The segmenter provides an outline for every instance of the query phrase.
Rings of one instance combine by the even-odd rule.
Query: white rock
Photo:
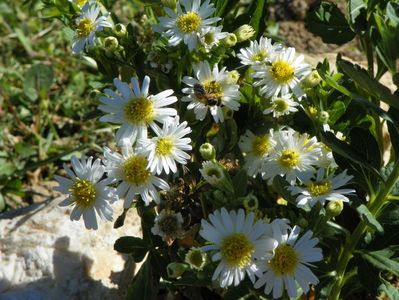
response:
[[[69,218],[70,209],[61,208],[56,205],[63,199],[56,199],[5,213],[0,216],[0,299],[4,300],[85,299],[121,299],[126,291],[126,283],[132,278],[135,266],[128,258],[117,253],[113,248],[114,243],[119,237],[128,235],[141,237],[140,219],[134,209],[129,210],[123,227],[114,230],[112,222],[99,222],[99,230],[95,231],[85,229],[83,220],[71,222]],[[114,206],[115,212],[115,218],[122,213],[122,200]]]

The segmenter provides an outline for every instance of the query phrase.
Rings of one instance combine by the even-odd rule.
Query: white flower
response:
[[[315,137],[311,138],[306,134],[300,134],[289,128],[288,130],[280,130],[274,134],[273,138],[276,142],[276,145],[270,153],[262,167],[262,172],[263,178],[268,179],[270,185],[275,175],[285,176],[287,181],[291,184],[294,184],[297,178],[303,182],[309,179],[315,171],[314,166],[317,165],[321,151],[318,145]]]
[[[284,115],[287,115],[293,112],[297,112],[299,110],[295,107],[299,105],[300,104],[292,100],[292,94],[285,94],[287,95],[277,96],[273,96],[271,100],[270,107],[269,107],[262,112],[265,114],[273,113],[273,117],[277,118]]]
[[[244,48],[240,49],[240,53],[236,55],[240,60],[241,64],[246,65],[262,65],[270,61],[270,57],[274,55],[275,52],[281,51],[282,46],[279,44],[272,44],[272,40],[265,37],[261,37],[259,41],[251,41],[249,47]]]
[[[125,198],[124,205],[125,208],[129,208],[135,196],[136,195],[140,195],[146,205],[149,205],[150,201],[153,200],[158,204],[160,201],[160,197],[156,187],[160,188],[162,190],[169,190],[169,185],[164,180],[157,177],[147,168],[148,164],[148,160],[144,154],[134,152],[130,145],[122,147],[122,155],[116,152],[111,152],[110,148],[104,148],[104,159],[105,169],[109,178],[115,181],[120,182],[117,188],[117,193],[120,198]]]
[[[199,170],[201,174],[208,183],[214,186],[218,186],[219,185],[224,181],[225,177],[224,171],[222,167],[216,163],[215,163],[211,161],[204,161],[202,164],[202,169]]]
[[[202,228],[199,233],[204,238],[213,244],[201,247],[204,251],[215,250],[216,252],[212,257],[213,261],[220,261],[213,275],[212,280],[219,279],[221,288],[229,286],[233,284],[236,286],[242,281],[246,273],[253,283],[255,279],[255,275],[258,271],[255,261],[256,258],[261,257],[266,253],[270,252],[276,247],[276,241],[270,238],[262,237],[269,226],[259,220],[254,223],[254,213],[249,213],[246,217],[243,209],[228,212],[224,207],[221,211],[217,211],[209,215],[210,223],[203,219],[201,222]]]
[[[222,32],[222,26],[215,27],[213,26],[202,28],[200,40],[202,44],[205,48],[206,52],[208,52],[214,47],[218,45],[220,41],[228,36],[228,32]]]
[[[318,243],[318,238],[312,238],[312,232],[308,231],[298,240],[300,229],[297,225],[291,229],[286,220],[280,219],[276,219],[271,224],[270,228],[265,235],[277,242],[273,251],[273,255],[270,259],[269,253],[266,253],[266,257],[262,260],[258,261],[258,266],[260,271],[264,272],[254,284],[254,288],[259,288],[265,284],[264,291],[266,295],[273,291],[273,298],[278,298],[282,297],[284,287],[287,291],[289,297],[297,297],[297,292],[296,283],[298,283],[305,295],[309,290],[309,284],[316,284],[320,281],[311,271],[307,266],[313,266],[309,263],[322,260],[322,249],[313,247]]]
[[[338,189],[349,182],[353,177],[353,176],[346,174],[346,170],[336,176],[331,175],[325,178],[325,168],[320,168],[317,173],[316,177],[308,181],[305,188],[294,186],[288,187],[288,190],[291,191],[292,195],[296,195],[299,194],[296,199],[298,207],[303,207],[308,206],[313,207],[319,201],[323,206],[326,200],[330,201],[339,200],[345,202],[349,202],[349,199],[345,195],[355,194],[353,193],[357,192],[353,189]]]
[[[159,17],[159,24],[154,27],[154,31],[163,34],[169,38],[169,45],[174,46],[178,45],[182,41],[187,45],[190,51],[196,49],[200,36],[201,32],[210,25],[220,20],[220,17],[207,18],[214,13],[215,9],[213,4],[208,0],[201,4],[201,0],[180,0],[177,4],[177,13],[167,7],[164,8],[166,13],[166,17]]]
[[[167,175],[169,174],[169,170],[174,173],[177,171],[176,161],[181,164],[186,164],[190,156],[184,151],[190,151],[192,148],[190,138],[183,138],[191,132],[191,128],[187,127],[187,122],[179,123],[179,118],[178,116],[169,122],[164,122],[162,130],[156,125],[152,128],[157,136],[150,139],[140,139],[138,142],[138,146],[142,148],[142,152],[148,154],[149,166],[151,172],[156,171],[159,175],[164,169]]]
[[[100,8],[97,4],[92,5],[88,2],[82,7],[82,15],[76,19],[76,30],[73,44],[72,45],[72,49],[73,53],[78,53],[86,47],[92,46],[96,37],[95,33],[98,31],[102,31],[103,27],[112,27],[112,24],[107,21],[109,14],[110,13],[106,13],[102,16],[98,18]]]
[[[114,84],[118,90],[119,94],[109,89],[104,90],[108,97],[99,97],[102,104],[98,108],[107,114],[101,117],[99,121],[110,122],[123,125],[118,130],[116,134],[116,139],[119,145],[123,145],[126,141],[133,145],[135,140],[141,138],[147,138],[147,126],[154,128],[155,121],[162,123],[166,121],[171,121],[173,116],[177,114],[176,110],[167,106],[177,101],[176,97],[172,96],[173,90],[169,89],[155,95],[148,95],[150,80],[149,76],[145,76],[143,82],[141,90],[137,78],[131,78],[132,89],[127,83],[123,82],[116,78],[114,80]]]
[[[182,236],[183,232],[182,226],[183,222],[183,218],[181,214],[173,212],[175,211],[163,209],[160,213],[154,220],[154,225],[151,229],[151,232],[155,235],[161,236],[163,241],[168,242],[172,242],[177,238]]]
[[[74,155],[71,160],[72,170],[64,164],[64,168],[67,174],[70,178],[55,175],[55,179],[59,182],[59,186],[54,189],[64,194],[70,195],[58,205],[61,206],[75,205],[70,216],[71,220],[79,220],[82,215],[85,225],[87,229],[98,229],[97,215],[102,219],[112,221],[113,210],[109,203],[112,203],[118,199],[115,189],[107,186],[111,182],[107,179],[101,180],[104,173],[104,168],[99,158],[93,162],[93,157],[89,157],[87,160],[83,157],[79,161]]]
[[[287,94],[291,91],[299,98],[303,96],[303,92],[299,86],[299,82],[307,75],[311,72],[310,66],[302,62],[304,58],[303,55],[296,57],[294,48],[289,48],[276,53],[271,59],[270,65],[255,65],[254,67],[256,71],[253,75],[254,78],[258,78],[261,79],[253,83],[256,86],[261,86],[260,93],[268,97]]]
[[[201,271],[206,264],[207,262],[207,254],[199,248],[193,247],[187,253],[185,257],[185,262],[189,265],[191,269],[195,269],[196,270]]]
[[[246,130],[245,134],[241,136],[238,143],[241,151],[245,153],[245,163],[244,168],[246,169],[249,176],[256,176],[256,174],[260,173],[264,162],[269,153],[276,143],[273,139],[273,130],[270,130],[269,134],[255,135],[250,130]]]
[[[182,92],[190,95],[182,97],[182,101],[190,102],[186,109],[193,109],[197,120],[203,120],[209,110],[215,122],[223,122],[224,119],[222,107],[226,107],[236,112],[240,106],[239,101],[240,97],[239,86],[233,83],[229,79],[229,74],[224,67],[219,71],[217,64],[214,65],[212,71],[207,60],[193,66],[194,73],[196,78],[185,76],[182,81],[190,87],[186,88],[182,88]]]

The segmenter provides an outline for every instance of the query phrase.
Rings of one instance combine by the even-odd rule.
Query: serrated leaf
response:
[[[120,238],[115,242],[114,247],[115,250],[121,253],[130,254],[132,255],[135,262],[139,262],[142,261],[149,249],[147,245],[144,241],[143,239],[136,237],[129,236],[125,236]]]
[[[361,251],[361,256],[377,268],[383,270],[389,271],[397,276],[399,276],[399,262],[396,261],[388,257],[389,253],[387,251],[383,250],[380,250],[376,251]]]
[[[386,297],[391,300],[395,300],[399,299],[399,289],[383,279],[382,278],[383,282],[379,287],[378,290],[384,292]]]
[[[393,170],[394,164],[396,163],[392,162],[385,166],[386,167],[381,168],[381,177],[386,181]],[[397,181],[393,187],[390,193],[390,194],[395,195],[399,195],[399,181]]]
[[[306,20],[305,19],[307,29],[314,34],[322,38],[323,42],[335,44],[340,45],[344,44],[350,41],[355,37],[355,33],[351,29],[344,15],[335,4],[327,2],[321,2],[315,10],[308,14]]]
[[[377,220],[372,214],[367,207],[363,204],[362,204],[356,208],[359,214],[361,219],[372,229],[382,233],[384,230],[380,223]]]
[[[399,225],[399,205],[395,202],[391,202],[393,203],[390,203],[384,207],[382,213],[379,214],[378,219],[381,224],[385,227],[385,225],[395,225],[395,226]]]

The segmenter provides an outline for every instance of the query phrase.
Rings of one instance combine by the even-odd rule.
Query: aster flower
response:
[[[187,122],[179,123],[179,118],[178,116],[169,122],[164,122],[162,130],[156,125],[152,128],[157,136],[150,139],[140,139],[138,142],[138,146],[142,148],[143,153],[148,154],[149,168],[152,173],[155,169],[157,174],[160,174],[165,169],[166,174],[169,174],[169,170],[174,173],[177,171],[176,161],[181,164],[186,164],[188,159],[190,159],[190,155],[184,151],[191,151],[192,147],[190,144],[191,139],[185,136],[191,132],[191,128],[187,127]]]
[[[190,249],[187,253],[185,257],[185,262],[189,265],[191,269],[195,269],[196,270],[201,271],[206,264],[207,262],[207,254],[199,248],[194,247]]]
[[[254,82],[254,86],[261,86],[260,93],[268,97],[287,94],[291,91],[299,98],[303,96],[303,92],[299,86],[300,81],[312,71],[308,64],[303,63],[304,55],[296,56],[294,48],[288,48],[278,52],[270,58],[270,65],[264,65],[254,66],[256,71],[253,75],[253,77],[260,80]]]
[[[272,257],[269,257],[270,253],[266,253],[267,258],[258,261],[258,267],[263,273],[254,284],[255,289],[264,286],[265,295],[272,292],[273,299],[282,297],[284,288],[287,292],[289,297],[297,297],[297,292],[296,283],[298,283],[305,295],[309,290],[309,284],[316,284],[320,281],[311,271],[308,266],[312,266],[310,263],[322,260],[322,252],[320,248],[314,248],[318,242],[318,238],[312,238],[312,232],[308,231],[299,238],[300,227],[296,226],[292,228],[288,225],[286,220],[276,219],[271,224],[270,228],[266,234],[276,242]]]
[[[259,41],[251,41],[249,47],[244,48],[240,49],[240,53],[236,56],[240,59],[241,64],[246,65],[263,65],[270,61],[270,57],[274,55],[276,52],[281,51],[282,46],[279,44],[273,44],[271,39],[265,37],[261,37]]]
[[[202,168],[200,169],[199,170],[201,174],[208,183],[214,186],[218,186],[219,185],[225,180],[225,176],[223,168],[218,164],[211,161],[206,161],[202,163]]]
[[[107,21],[109,13],[105,13],[102,17],[98,17],[100,11],[100,7],[96,4],[90,6],[90,2],[87,2],[82,9],[82,14],[76,20],[76,28],[75,32],[74,41],[72,45],[72,53],[78,53],[84,49],[85,47],[89,47],[93,45],[95,40],[96,32],[102,31],[104,27],[112,27],[112,24]]]
[[[340,200],[344,202],[349,202],[349,199],[344,195],[350,195],[356,192],[354,189],[339,189],[346,184],[354,177],[346,174],[346,170],[343,172],[335,176],[331,175],[325,178],[325,168],[320,168],[317,173],[315,177],[310,180],[306,183],[306,187],[302,187],[294,186],[288,187],[288,190],[291,191],[292,195],[299,195],[296,199],[298,207],[303,207],[308,206],[313,207],[319,201],[323,206],[326,201]]]
[[[101,180],[104,173],[104,168],[99,158],[93,162],[93,157],[86,158],[82,156],[81,161],[74,156],[71,158],[72,170],[64,164],[64,168],[69,178],[55,175],[55,179],[59,182],[59,186],[54,189],[69,196],[58,205],[65,206],[73,205],[74,207],[70,216],[71,220],[79,220],[82,215],[86,229],[98,229],[97,215],[104,220],[112,221],[113,210],[110,204],[117,200],[116,189],[107,186],[111,182],[105,179]]]
[[[256,258],[261,257],[266,253],[270,253],[276,246],[276,241],[270,238],[266,238],[262,235],[266,232],[268,226],[261,221],[254,222],[254,213],[249,213],[246,217],[243,209],[228,212],[224,207],[221,210],[209,215],[210,222],[203,219],[201,222],[202,228],[199,233],[203,238],[212,244],[203,246],[202,250],[207,251],[214,250],[215,252],[212,257],[213,261],[220,261],[213,275],[212,280],[219,279],[221,288],[229,286],[233,284],[236,286],[244,279],[247,274],[251,281],[254,282],[256,273],[258,272],[255,261]]]
[[[228,32],[222,32],[222,26],[214,27],[215,26],[210,26],[202,29],[200,36],[200,40],[202,44],[205,48],[206,52],[209,52],[213,47],[218,46],[220,41],[228,36]]]
[[[154,31],[162,34],[169,38],[169,45],[175,46],[183,41],[188,47],[190,51],[196,49],[199,41],[201,32],[211,25],[220,20],[220,18],[218,17],[209,18],[215,11],[214,5],[208,0],[204,1],[201,5],[201,0],[182,0],[177,3],[177,13],[168,7],[164,7],[166,15],[165,17],[159,17],[159,24],[154,27]]]
[[[186,109],[193,109],[197,120],[203,120],[209,110],[215,122],[223,122],[224,119],[222,107],[226,107],[234,111],[237,111],[240,105],[238,101],[240,100],[239,85],[232,83],[229,79],[229,74],[224,67],[219,71],[217,64],[214,65],[212,71],[209,64],[206,60],[193,66],[194,73],[196,78],[185,76],[182,81],[190,87],[186,88],[182,88],[182,92],[189,95],[182,98],[182,101],[190,102]]]
[[[269,134],[255,135],[250,130],[246,130],[245,134],[241,136],[238,143],[241,151],[245,153],[245,163],[244,168],[246,169],[249,176],[256,176],[256,174],[261,173],[262,165],[265,161],[265,159],[276,143],[273,139],[273,130],[270,130]]]
[[[273,96],[270,102],[270,107],[269,107],[263,111],[264,114],[268,114],[273,113],[273,117],[276,118],[281,117],[279,116],[287,115],[293,112],[297,112],[299,110],[295,107],[300,105],[292,99],[292,94],[285,94],[287,95],[277,96]]]
[[[321,151],[317,146],[317,140],[315,137],[311,138],[306,134],[301,134],[291,129],[275,132],[273,138],[276,142],[276,145],[270,153],[262,167],[262,174],[264,179],[268,179],[270,185],[275,175],[285,176],[286,180],[292,184],[294,184],[297,178],[303,182],[307,180],[311,177],[315,170]]]
[[[169,190],[169,186],[167,182],[162,179],[157,177],[147,168],[148,164],[148,159],[144,154],[135,152],[129,145],[122,147],[122,155],[116,152],[112,152],[109,148],[104,148],[104,158],[105,170],[109,178],[115,182],[119,182],[116,192],[120,198],[125,198],[124,207],[128,209],[136,195],[140,195],[146,206],[149,205],[150,201],[153,200],[158,204],[160,201],[160,197],[156,187],[160,188],[162,190]]]
[[[172,96],[173,90],[169,89],[155,95],[149,95],[148,93],[150,82],[150,78],[145,75],[141,89],[136,78],[131,79],[132,89],[127,83],[123,82],[116,78],[114,80],[114,84],[119,92],[118,94],[109,89],[103,90],[108,97],[100,97],[101,104],[98,109],[108,114],[101,117],[100,121],[113,123],[122,125],[118,130],[116,134],[116,140],[120,146],[127,142],[133,145],[136,139],[147,137],[147,126],[154,128],[155,122],[163,123],[172,120],[172,116],[177,114],[176,110],[167,106],[177,101],[176,97]]]
[[[151,229],[151,231],[154,235],[158,235],[162,237],[162,240],[170,244],[177,238],[181,237],[184,232],[182,228],[183,220],[181,213],[176,213],[172,210],[168,210],[164,209],[156,217],[154,221],[154,225]]]

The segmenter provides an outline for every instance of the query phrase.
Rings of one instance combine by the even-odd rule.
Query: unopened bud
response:
[[[105,50],[109,53],[111,53],[118,49],[119,44],[117,38],[113,37],[114,36],[109,36],[104,39],[104,46]]]
[[[245,24],[236,29],[234,32],[237,38],[237,42],[242,42],[247,40],[254,36],[255,32],[254,28],[252,26]]]
[[[204,160],[210,160],[210,161],[215,159],[216,155],[216,150],[212,144],[208,143],[205,143],[200,146],[199,151],[201,155]]]
[[[305,218],[301,217],[302,218],[299,218],[297,222],[298,222],[298,225],[302,228],[306,228],[309,224],[309,223]]]
[[[173,10],[176,8],[176,0],[161,0],[162,5],[165,7],[167,7]]]
[[[207,260],[207,256],[206,253],[199,248],[193,248],[186,254],[185,258],[185,262],[193,269],[200,270],[202,270],[205,265]]]
[[[167,267],[167,271],[168,277],[173,278],[177,278],[179,277],[189,268],[187,264],[182,263],[172,262],[173,263],[169,263]]]
[[[244,207],[248,210],[256,210],[258,208],[258,204],[259,204],[258,200],[256,196],[252,194],[248,194],[250,195],[246,196],[243,203]]]
[[[122,37],[126,35],[127,33],[127,31],[125,25],[124,25],[120,23],[119,23],[115,25],[114,29],[115,33],[118,37]]]
[[[237,38],[235,34],[233,33],[229,33],[227,37],[222,40],[222,43],[227,47],[231,47],[235,46],[237,42]]]
[[[343,201],[339,199],[331,201],[327,204],[326,211],[327,215],[331,217],[335,217],[339,215],[342,211],[344,207]]]
[[[326,124],[328,122],[329,118],[329,113],[326,111],[321,111],[320,116],[319,118],[322,123]]]
[[[313,70],[302,82],[302,87],[306,89],[307,88],[312,88],[318,85],[321,81],[322,80],[319,74],[316,70]]]
[[[227,80],[226,78],[228,84],[236,84],[238,81],[240,77],[240,75],[238,71],[235,70],[228,72]]]
[[[276,203],[279,205],[287,206],[288,202],[288,201],[284,199],[284,198],[280,196],[277,200]]]

